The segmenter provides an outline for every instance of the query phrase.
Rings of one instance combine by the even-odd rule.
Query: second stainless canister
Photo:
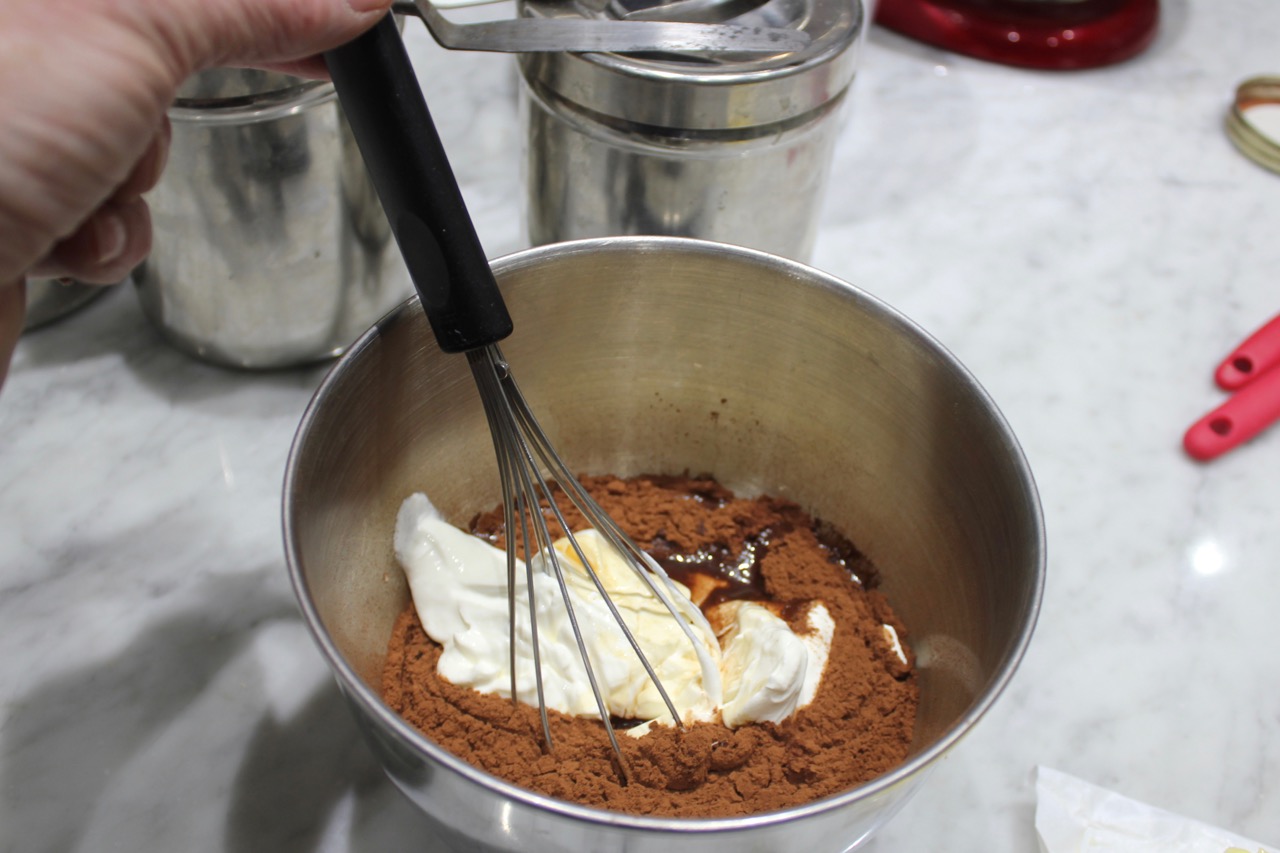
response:
[[[169,113],[173,134],[168,165],[158,186],[147,195],[155,227],[152,253],[133,275],[144,311],[173,345],[205,361],[242,368],[269,369],[308,363],[339,355],[357,336],[413,290],[407,273],[331,84],[251,69],[216,69],[199,73],[185,84]]]
[[[592,54],[522,54],[525,211],[530,240],[535,245],[579,238],[642,234],[690,236],[757,248],[802,261],[809,258],[846,94],[854,75],[863,19],[860,0],[768,0],[732,23],[798,27],[811,35],[812,43],[803,52],[772,56],[729,54],[699,57]],[[551,0],[526,0],[521,10],[527,15],[624,15],[646,0],[614,0],[600,12],[600,2]]]

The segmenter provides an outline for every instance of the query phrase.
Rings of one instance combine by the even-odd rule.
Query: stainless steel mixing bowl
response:
[[[406,585],[391,553],[397,505],[411,492],[422,489],[456,523],[499,503],[499,484],[489,433],[465,359],[439,352],[416,300],[405,303],[357,342],[323,382],[302,422],[288,464],[283,499],[288,564],[305,617],[372,746],[397,786],[473,850],[560,851],[843,851],[857,845],[904,803],[937,760],[986,712],[1011,677],[1032,634],[1045,574],[1042,520],[1032,476],[1010,429],[979,384],[950,354],[907,319],[865,292],[811,268],[751,250],[675,238],[634,237],[551,245],[509,256],[494,263],[517,329],[503,347],[530,403],[571,467],[580,473],[709,472],[740,493],[770,492],[790,498],[841,528],[882,567],[883,589],[907,626],[918,658],[921,700],[911,758],[897,770],[843,794],[783,811],[732,819],[694,820],[646,818],[594,810],[538,796],[487,775],[436,746],[390,711],[379,699],[380,671],[393,620],[408,600]]]

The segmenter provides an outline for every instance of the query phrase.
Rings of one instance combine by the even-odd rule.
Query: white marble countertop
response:
[[[1038,631],[1017,677],[995,707],[869,848],[874,851],[1035,851],[1033,769],[1040,763],[1269,844],[1280,843],[1280,427],[1207,466],[1180,452],[1181,431],[1223,397],[1211,382],[1213,366],[1245,335],[1280,310],[1280,178],[1248,162],[1229,145],[1221,121],[1237,82],[1279,69],[1280,4],[1272,0],[1167,0],[1161,36],[1148,52],[1126,65],[1082,73],[1037,73],[965,59],[876,30],[864,55],[850,119],[841,139],[813,264],[884,297],[942,339],[983,381],[1020,437],[1040,487],[1050,548],[1048,584]],[[0,851],[342,851],[435,849],[430,828],[378,772],[299,618],[284,570],[279,522],[279,487],[290,439],[322,368],[267,374],[234,373],[198,363],[167,347],[141,314],[133,291],[123,287],[22,342],[0,402]],[[505,57],[441,52],[410,22],[408,40],[487,250],[495,256],[524,246],[517,208],[516,75]]]

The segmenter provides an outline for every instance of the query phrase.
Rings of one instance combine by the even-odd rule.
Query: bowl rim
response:
[[[972,700],[969,708],[933,743],[888,772],[844,792],[783,809],[733,817],[699,818],[656,817],[599,809],[545,796],[515,785],[474,766],[441,747],[390,709],[353,669],[324,628],[303,573],[291,503],[295,489],[299,457],[327,393],[378,339],[385,327],[407,312],[420,310],[417,295],[410,296],[368,329],[328,371],[306,407],[288,454],[283,486],[282,520],[287,566],[292,586],[308,628],[349,699],[424,757],[477,785],[526,806],[590,824],[659,833],[708,834],[776,826],[839,810],[910,782],[962,739],[995,703],[1014,676],[1035,632],[1044,593],[1047,560],[1043,512],[1034,478],[1021,447],[1001,410],[972,373],[937,339],[888,303],[859,287],[813,267],[763,251],[684,237],[639,236],[591,238],[522,249],[491,261],[499,282],[504,272],[542,263],[549,257],[602,252],[672,252],[680,254],[726,253],[748,262],[776,267],[787,273],[788,278],[831,289],[846,291],[910,332],[970,385],[1001,434],[1024,488],[1034,530],[1033,555],[1034,571],[1025,620],[991,682]]]

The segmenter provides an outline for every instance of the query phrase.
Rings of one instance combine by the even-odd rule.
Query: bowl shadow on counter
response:
[[[185,712],[219,671],[244,647],[253,625],[292,614],[286,600],[261,596],[256,573],[214,580],[201,591],[207,606],[178,613],[143,630],[113,657],[61,672],[20,697],[7,717],[2,740],[5,757],[0,784],[0,805],[6,818],[0,825],[0,849],[76,850],[97,806],[108,794],[120,771],[146,746],[157,730]]]
[[[323,849],[395,851],[431,851],[435,853],[468,853],[441,840],[438,824],[408,801],[388,779],[358,731],[350,711],[335,684],[327,681],[295,716],[283,722],[265,716],[254,729],[234,785],[228,818],[226,850],[230,853],[254,853],[268,849],[280,853],[306,853]]]
[[[350,850],[420,849],[432,830],[426,818],[395,791],[365,746],[337,689],[328,678],[292,717],[279,721],[255,699],[257,719],[214,721],[206,738],[201,736],[208,717],[192,720],[193,709],[220,676],[248,651],[258,627],[299,622],[295,603],[283,593],[265,592],[262,578],[283,570],[273,563],[201,583],[199,607],[182,610],[142,630],[115,655],[60,672],[16,699],[8,713],[0,740],[0,850],[156,849],[148,828],[157,820],[193,831],[207,813],[196,804],[179,802],[182,790],[208,783],[206,757],[235,780],[226,796],[226,830],[221,848],[232,853],[269,850],[287,853],[332,849],[320,836],[346,798],[354,801]],[[155,764],[156,740],[177,724],[198,733],[181,754],[163,756],[162,775],[139,784],[138,764]],[[215,756],[228,740],[245,748],[240,759]],[[192,850],[217,849],[219,842],[192,834]],[[262,680],[249,678],[243,690],[262,693]],[[106,811],[111,819],[105,828],[99,820]],[[206,808],[223,807],[215,799]],[[426,849],[448,851],[441,844]]]

